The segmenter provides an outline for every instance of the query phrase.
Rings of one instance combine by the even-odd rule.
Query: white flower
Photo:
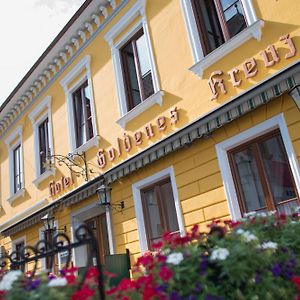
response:
[[[49,281],[48,285],[49,287],[53,287],[66,286],[67,284],[67,279],[63,277],[64,278],[55,278]]]
[[[181,263],[181,262],[184,258],[183,259],[183,254],[181,253],[172,253],[168,255],[167,260],[166,262],[172,264],[177,265]]]
[[[229,253],[228,249],[224,248],[217,248],[213,250],[210,257],[211,260],[224,260],[228,257]]]
[[[240,228],[236,230],[236,233],[240,235],[244,234],[245,231],[242,229]]]
[[[268,241],[270,242],[266,242],[262,243],[261,248],[264,249],[269,249],[276,250],[278,248],[278,244],[274,242]]]
[[[244,231],[244,230],[240,228],[240,229],[237,230],[236,233],[242,236],[246,242],[257,241],[258,239],[255,235],[248,231]]]
[[[12,286],[13,282],[17,280],[19,276],[21,276],[23,273],[19,270],[12,270],[14,271],[9,271],[9,272],[5,274],[1,282],[0,283],[0,290],[10,290]]]
[[[247,231],[242,235],[246,242],[256,241],[259,239],[253,234],[252,234],[248,231]]]

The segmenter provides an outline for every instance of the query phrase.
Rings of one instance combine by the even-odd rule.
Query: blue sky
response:
[[[5,100],[34,63],[44,51],[58,33],[85,0],[11,0],[9,1],[1,1],[0,18],[0,33],[1,37],[0,58],[0,105]]]

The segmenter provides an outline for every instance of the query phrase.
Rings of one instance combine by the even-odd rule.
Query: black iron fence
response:
[[[73,249],[80,247],[85,246],[89,249],[87,257],[87,264],[83,271],[82,281],[79,285],[79,289],[84,282],[86,273],[89,267],[93,266],[98,269],[98,283],[99,299],[104,300],[105,298],[103,270],[103,266],[101,265],[98,244],[96,239],[93,234],[92,230],[87,225],[83,224],[77,228],[74,234],[76,241],[72,243],[67,234],[63,233],[55,233],[52,239],[44,239],[40,240],[33,246],[27,245],[8,254],[2,255],[0,258],[0,269],[17,269],[24,270],[26,265],[30,265],[29,279],[33,279],[36,274],[40,262],[43,258],[47,261],[46,265],[54,267],[55,263],[55,257],[58,255],[63,254],[64,260],[64,267],[67,268],[71,267]],[[122,254],[107,256],[105,260],[111,267],[107,266],[109,271],[114,271],[114,266],[119,272],[118,268],[123,268],[123,273],[119,273],[124,277],[128,277],[130,265],[129,253],[127,250],[126,254]],[[114,264],[108,262],[116,262]]]

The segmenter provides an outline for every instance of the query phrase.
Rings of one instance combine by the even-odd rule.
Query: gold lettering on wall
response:
[[[209,76],[208,84],[212,94],[211,100],[218,98],[220,92],[224,94],[227,92],[223,76],[223,70],[217,70],[212,72],[210,78]],[[271,67],[280,61],[280,57],[278,51],[274,45],[269,45],[267,48],[259,52],[259,54],[263,61],[265,68]],[[257,63],[254,57],[251,57],[244,62],[241,67],[245,78],[248,79],[256,76],[258,72]],[[288,51],[283,58],[288,59],[295,56],[297,51],[293,40],[289,34],[279,37],[279,41],[283,43],[288,46]],[[236,67],[227,72],[227,74],[229,77],[229,81],[233,87],[239,87],[242,83],[242,79],[237,80],[237,76],[241,70]]]
[[[49,184],[49,191],[50,197],[54,197],[56,195],[60,193],[64,190],[69,188],[74,182],[72,178],[73,177],[63,177],[65,176],[61,177],[60,181],[54,182],[56,181],[51,181]]]
[[[107,163],[107,157],[109,161],[114,161],[116,158],[116,154],[121,157],[122,153],[122,148],[126,152],[130,152],[132,148],[132,144],[135,144],[137,147],[143,143],[143,137],[149,139],[153,138],[155,135],[154,127],[156,126],[157,131],[161,132],[167,129],[168,125],[167,118],[164,116],[159,116],[155,121],[155,125],[151,123],[145,124],[143,131],[138,131],[134,132],[133,137],[125,132],[122,139],[117,138],[117,144],[116,148],[112,147],[106,150],[104,149],[99,149],[97,155],[97,163],[100,168],[104,168]],[[175,125],[179,120],[179,116],[177,107],[173,107],[169,112],[169,126]]]

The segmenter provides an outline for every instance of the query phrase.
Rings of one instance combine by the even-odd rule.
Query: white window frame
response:
[[[115,254],[115,242],[114,238],[113,231],[112,215],[111,208],[105,208],[99,205],[99,201],[96,201],[72,213],[71,218],[71,232],[72,242],[76,242],[75,233],[76,229],[81,225],[87,220],[91,218],[95,217],[103,213],[106,213],[106,218],[108,234],[109,247],[110,255]],[[83,264],[87,261],[87,257],[86,246],[82,246],[77,248],[73,249],[72,257],[73,263],[78,267],[82,267],[87,265]]]
[[[94,98],[90,64],[91,62],[91,55],[86,55],[68,72],[60,82],[61,85],[64,89],[66,98],[68,115],[69,137],[70,139],[71,153],[81,153],[89,149],[94,146],[97,147],[99,146],[99,138],[96,121],[96,116]],[[87,80],[90,94],[90,99],[92,119],[92,123],[94,136],[79,147],[76,147],[76,141],[74,121],[73,93],[82,85]],[[79,74],[83,72],[84,70],[84,74],[70,87],[69,85]]]
[[[11,205],[16,199],[20,197],[24,197],[25,193],[24,170],[24,155],[23,150],[22,131],[23,129],[21,125],[20,125],[13,131],[5,141],[8,150],[9,156],[9,175],[10,195],[8,199],[7,200]],[[14,189],[14,151],[19,144],[20,145],[21,159],[21,165],[20,163],[21,171],[21,176],[22,188],[18,191],[15,194]]]
[[[216,150],[226,196],[228,203],[230,213],[232,220],[237,220],[242,218],[241,210],[239,206],[237,194],[229,162],[228,151],[238,146],[256,138],[275,129],[279,129],[287,155],[298,194],[300,190],[300,177],[299,166],[296,154],[295,154],[283,113],[281,113],[257,125],[216,145]]]
[[[182,9],[187,30],[193,58],[195,64],[189,69],[197,75],[202,78],[204,71],[210,66],[215,63],[240,46],[250,39],[253,38],[260,42],[261,38],[262,32],[262,27],[264,26],[264,22],[258,19],[255,12],[252,0],[241,0],[244,9],[245,15],[248,25],[244,30],[236,35],[216,49],[211,52],[208,55],[204,56],[202,47],[197,26],[196,21],[193,10],[191,0],[181,0]]]
[[[155,104],[163,105],[163,92],[160,88],[154,57],[152,49],[147,21],[145,11],[145,0],[137,0],[136,2],[112,28],[105,34],[104,38],[109,44],[111,48],[116,81],[116,85],[119,102],[120,113],[121,117],[116,122],[123,128],[125,128],[127,123]],[[122,64],[120,50],[130,39],[134,34],[138,32],[142,27],[147,45],[148,53],[150,61],[153,86],[154,90],[154,94],[149,97],[132,109],[128,111],[127,104],[124,77],[123,78]],[[141,18],[114,44],[114,39],[138,17]]]
[[[155,174],[141,180],[133,184],[132,187],[133,196],[137,222],[139,238],[140,247],[142,254],[149,250],[150,245],[148,245],[147,237],[146,232],[145,221],[142,204],[141,190],[162,180],[166,178],[170,178],[175,206],[178,223],[179,228],[179,232],[181,236],[185,236],[185,230],[182,212],[178,195],[176,183],[174,170],[173,166],[165,169]]]
[[[54,155],[53,136],[53,131],[51,107],[51,96],[47,96],[40,102],[28,116],[32,123],[33,130],[34,136],[34,143],[35,165],[35,171],[36,177],[33,183],[37,188],[40,183],[51,176],[54,176],[56,169],[53,167],[49,168],[42,174],[40,174],[40,158],[39,151],[40,147],[39,142],[39,127],[48,117],[48,131],[49,141],[50,155]],[[43,115],[41,113],[44,111]]]
[[[16,245],[22,242],[24,242],[24,246],[26,246],[26,236],[21,236],[23,237],[20,237],[16,239],[12,240],[12,251],[16,251]],[[27,270],[27,264],[25,264],[25,268],[24,269],[26,273]]]

